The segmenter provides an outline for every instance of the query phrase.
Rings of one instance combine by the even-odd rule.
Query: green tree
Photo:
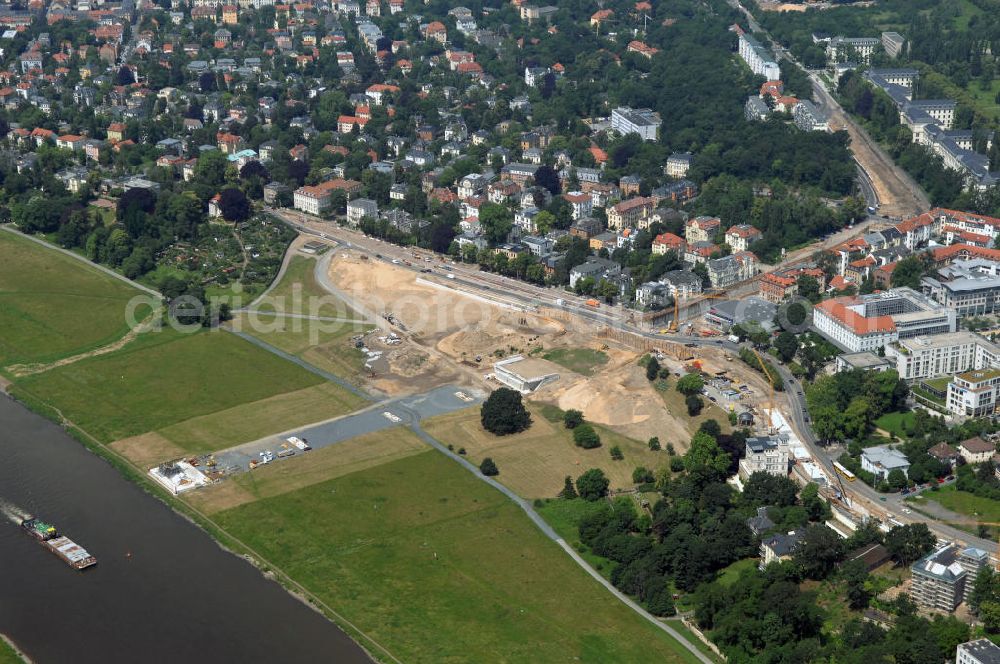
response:
[[[685,400],[688,416],[695,417],[700,414],[704,406],[704,401],[697,395],[692,394],[687,396]]]
[[[806,577],[818,580],[825,579],[833,570],[836,564],[841,558],[843,554],[843,540],[832,530],[824,525],[816,524],[808,527],[793,554],[793,559]]]
[[[696,373],[688,373],[677,380],[675,387],[677,391],[687,396],[699,394],[704,387],[704,382],[700,374]]]
[[[224,189],[220,194],[219,205],[223,217],[228,221],[237,222],[243,222],[250,217],[251,211],[251,205],[245,194],[240,190],[233,187]]]
[[[923,262],[919,256],[912,255],[898,261],[892,272],[891,283],[892,287],[908,287],[919,290],[920,288],[920,281],[925,271],[925,267]]]
[[[519,392],[502,386],[496,390],[486,399],[481,408],[481,422],[484,429],[496,435],[501,436],[520,432],[529,428],[531,424],[531,417],[523,403],[522,396]]]
[[[819,486],[815,483],[809,483],[802,489],[800,497],[801,503],[807,514],[810,521],[815,522],[822,522],[828,520],[832,515],[829,505],[819,496]]]
[[[480,226],[486,238],[493,244],[499,244],[505,242],[513,226],[513,216],[510,211],[502,206],[491,203],[485,203],[481,206],[479,216]]]
[[[589,501],[595,501],[599,500],[607,495],[610,482],[601,469],[589,469],[576,479],[576,488],[579,496]]]
[[[499,471],[491,457],[485,457],[480,465],[480,470],[483,475],[488,476],[495,476],[499,474]]]
[[[657,379],[660,369],[660,365],[655,357],[650,357],[645,369],[647,380],[652,381]]]
[[[569,409],[563,413],[563,420],[564,426],[568,429],[574,429],[584,422],[584,417],[581,411],[574,409]]]
[[[909,565],[931,551],[937,541],[925,523],[918,523],[894,527],[886,534],[885,545],[890,554],[902,565]]]
[[[775,338],[774,345],[782,362],[789,362],[794,358],[799,346],[797,336],[787,331],[783,331]]]
[[[744,484],[744,489],[741,495],[741,501],[746,505],[752,508],[763,506],[788,507],[795,504],[798,487],[795,481],[786,476],[778,476],[762,471],[751,473]]]
[[[579,447],[586,449],[592,449],[601,446],[601,440],[599,435],[589,423],[585,422],[573,429],[573,435],[574,443]]]
[[[890,471],[887,477],[887,481],[890,487],[895,490],[899,490],[905,488],[907,485],[907,478],[904,472],[900,469],[897,468]]]
[[[863,561],[859,559],[849,561],[843,565],[840,571],[840,578],[844,586],[850,608],[856,610],[867,608],[871,597],[867,584],[869,574]]]
[[[820,298],[819,284],[814,276],[803,274],[797,278],[797,293],[811,302],[814,303],[818,302]]]
[[[643,466],[638,466],[633,470],[632,477],[632,481],[636,484],[651,483],[655,480],[653,472]]]
[[[560,498],[571,500],[578,497],[578,495],[571,476],[566,476],[564,482],[564,486],[562,490],[559,494]]]
[[[693,436],[690,447],[684,458],[684,465],[689,474],[699,483],[707,483],[724,480],[728,473],[731,460],[729,453],[722,449],[714,438],[703,432],[698,432]]]
[[[616,445],[611,447],[609,451],[612,460],[622,460],[624,457],[622,450],[619,446]]]

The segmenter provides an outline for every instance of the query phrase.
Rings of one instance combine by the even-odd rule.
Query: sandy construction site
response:
[[[581,410],[587,419],[642,442],[655,435],[683,449],[701,421],[711,418],[726,423],[726,409],[707,402],[702,415],[692,420],[683,410],[683,399],[674,398],[672,383],[666,394],[657,391],[637,362],[642,353],[610,345],[600,338],[595,325],[569,324],[535,311],[525,311],[505,303],[501,294],[480,296],[457,291],[441,276],[415,272],[393,264],[362,258],[354,252],[341,251],[330,261],[329,280],[349,299],[349,303],[379,322],[383,330],[371,333],[365,341],[369,348],[382,351],[386,367],[369,378],[374,385],[390,395],[418,392],[449,383],[484,386],[484,376],[492,371],[492,363],[503,357],[567,348],[588,348],[605,353],[609,360],[590,377],[559,367],[560,380],[529,396],[532,401]],[[726,360],[722,350],[702,349],[697,352],[705,371],[737,373],[756,390],[766,389],[763,378],[737,360]],[[388,329],[398,334],[400,341],[387,346],[377,340]],[[663,362],[672,372],[684,370],[682,361],[667,359]]]

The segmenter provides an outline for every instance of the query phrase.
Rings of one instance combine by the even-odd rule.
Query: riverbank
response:
[[[0,632],[0,664],[33,664],[32,660],[25,654],[19,650],[14,642],[9,637]]]

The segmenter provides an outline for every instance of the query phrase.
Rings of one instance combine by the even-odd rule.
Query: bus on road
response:
[[[856,480],[856,476],[839,462],[834,462],[834,467],[837,472],[846,479],[852,482]]]

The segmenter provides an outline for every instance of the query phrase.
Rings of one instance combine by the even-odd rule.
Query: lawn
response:
[[[212,432],[213,421],[199,423],[200,429],[216,436],[220,445],[213,445],[201,434],[171,430],[178,440],[197,449],[228,446],[234,437],[224,427],[238,427],[240,435],[254,439],[298,426],[288,419],[296,404],[268,402],[266,408],[229,411],[235,407],[320,385],[323,379],[225,331],[217,330],[185,334],[168,329],[143,335],[118,352],[88,359],[18,380],[14,390],[57,407],[69,419],[104,443],[148,432],[166,429],[181,422],[225,411],[214,425],[218,434]],[[337,395],[335,404],[297,415],[299,423],[324,419],[353,409],[357,404],[347,392]]]
[[[126,321],[126,305],[132,297],[143,294],[128,285],[80,261],[8,232],[0,232],[0,318],[3,322],[3,331],[0,335],[0,366],[22,363],[40,363],[49,362],[108,344],[123,336],[129,330]],[[139,319],[150,311],[147,306],[139,312]]]
[[[218,513],[215,518],[223,526],[354,623],[402,661],[440,663],[478,661],[530,662],[693,661],[678,643],[637,616],[581,570],[556,544],[548,540],[513,503],[437,452],[429,451]],[[393,431],[392,436],[412,435],[403,431]]]
[[[25,660],[23,660],[11,646],[2,638],[0,638],[0,664],[23,664]]]
[[[289,263],[280,282],[263,297],[255,308],[262,312],[279,312],[359,320],[363,320],[363,316],[351,308],[338,298],[327,291],[318,284],[315,278],[316,259],[299,256],[294,256]]]
[[[562,489],[565,476],[577,477],[590,468],[601,468],[610,479],[612,488],[633,487],[632,474],[635,467],[643,466],[652,470],[669,463],[667,453],[650,451],[647,443],[634,440],[595,424],[602,441],[602,447],[588,450],[578,447],[573,443],[571,431],[558,422],[551,422],[543,413],[543,408],[529,403],[533,423],[527,431],[508,436],[498,437],[484,430],[480,422],[480,409],[476,407],[428,419],[422,424],[425,430],[443,443],[450,444],[457,450],[464,448],[470,461],[478,465],[486,457],[491,457],[501,472],[497,479],[523,497],[531,499],[553,497]],[[611,460],[609,449],[615,445],[619,446],[624,454],[624,460]],[[553,416],[550,408],[544,412]]]
[[[559,348],[542,353],[541,358],[560,365],[576,373],[586,376],[592,376],[609,361],[609,357],[603,352],[587,348]]]
[[[708,400],[706,396],[701,396],[704,406],[701,412],[696,417],[690,417],[687,413],[687,409],[685,401],[686,397],[675,389],[675,381],[669,381],[665,389],[657,389],[668,411],[679,421],[683,423],[689,433],[692,437],[704,422],[710,419],[716,420],[720,426],[722,433],[727,434],[732,433],[732,427],[729,423],[728,414],[721,406]]]
[[[899,438],[903,439],[907,438],[906,428],[911,427],[915,418],[915,413],[911,411],[909,412],[893,412],[884,414],[875,421],[876,426],[881,429],[885,430]]]
[[[949,484],[936,491],[922,494],[929,499],[937,502],[945,508],[961,514],[967,515],[971,520],[994,523],[1000,522],[1000,502],[988,498],[980,497],[964,491],[957,490],[954,484]],[[976,525],[967,523],[966,526],[972,526]]]
[[[255,313],[242,315],[233,323],[240,329],[284,351],[297,356],[315,366],[347,379],[357,379],[363,371],[365,356],[352,342],[352,337],[370,331],[374,326],[367,324],[309,320],[303,318],[281,317],[274,314]]]
[[[757,569],[758,559],[753,558],[736,561],[720,571],[717,581],[720,585],[728,587],[735,583],[746,571]]]

